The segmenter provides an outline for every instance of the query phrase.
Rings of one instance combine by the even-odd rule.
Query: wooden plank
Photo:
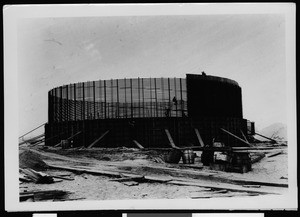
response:
[[[250,196],[258,196],[259,194],[260,193],[244,192],[236,192],[220,193],[208,192],[204,192],[206,193],[194,193],[189,196],[193,199],[202,198],[211,198],[228,197],[233,197]]]
[[[277,143],[277,141],[273,139],[260,134],[256,132],[255,133],[255,134],[267,139],[269,139],[269,140],[274,142]]]
[[[151,176],[145,176],[145,179],[150,181],[163,182],[168,182],[172,180],[172,178],[165,177]]]
[[[275,148],[276,147],[232,147],[232,150],[273,150],[280,149],[280,150],[283,148],[279,147]]]
[[[169,143],[172,148],[178,149],[180,148],[176,146],[174,142],[168,129],[165,129],[165,132],[168,138],[169,142]]]
[[[101,135],[101,136],[88,146],[88,148],[91,148],[100,141],[100,140],[104,138],[104,136],[108,134],[109,132],[109,130],[108,130]]]
[[[205,145],[201,137],[199,130],[196,128],[194,129],[199,143],[201,147],[204,147]]]
[[[231,136],[244,143],[248,145],[249,146],[250,146],[252,145],[248,142],[244,140],[230,132],[222,128],[220,128],[221,130]]]
[[[60,179],[73,181],[74,179],[75,178],[71,178],[54,175],[51,175],[52,177]]]
[[[276,152],[267,154],[266,156],[269,158],[279,155],[283,153],[283,151],[278,151]]]
[[[219,183],[209,183],[209,184],[194,182],[173,180],[166,183],[171,184],[178,185],[191,186],[195,186],[211,188],[218,189],[224,189],[232,191],[241,192],[246,192],[264,194],[277,194],[279,193],[265,191],[265,190],[258,189],[252,190],[254,189],[248,189],[241,186],[229,184],[222,183],[222,185],[219,185]]]
[[[87,173],[98,175],[104,175],[120,177],[121,179],[121,176],[119,172],[107,171],[100,170],[84,169],[77,168],[64,166],[60,166],[51,164],[47,164],[49,165],[49,167],[57,169],[61,169],[71,171]]]
[[[139,143],[135,140],[133,140],[134,144],[140,149],[144,149],[144,147]]]

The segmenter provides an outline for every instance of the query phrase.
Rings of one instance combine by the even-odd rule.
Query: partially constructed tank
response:
[[[225,130],[237,136],[248,135],[249,131],[247,124],[247,120],[243,119],[241,87],[234,80],[201,74],[203,75],[187,74],[185,78],[144,78],[104,80],[92,81],[66,85],[55,88],[49,91],[48,96],[49,103],[48,112],[48,122],[45,127],[45,145],[54,146],[62,141],[69,141],[73,147],[83,146],[88,147],[118,147],[122,146],[133,147],[140,143],[143,147],[169,147],[170,143],[179,147],[196,146],[203,140],[205,145],[209,145],[218,140],[228,146],[240,146],[242,142],[223,131]]]

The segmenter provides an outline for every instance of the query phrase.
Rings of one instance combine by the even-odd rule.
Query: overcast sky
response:
[[[53,88],[65,84],[103,79],[108,79],[144,77],[185,77],[185,73],[200,73],[204,71],[209,75],[214,75],[229,78],[237,81],[242,88],[243,113],[245,118],[256,122],[257,127],[262,128],[277,122],[286,123],[286,103],[285,38],[285,18],[280,15],[266,14],[264,15],[202,15],[178,16],[98,17],[21,19],[18,24],[18,62],[19,114],[19,131],[20,135],[47,121],[47,92]]]

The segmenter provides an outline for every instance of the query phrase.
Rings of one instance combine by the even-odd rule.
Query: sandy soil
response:
[[[20,183],[20,191],[49,190],[60,190],[72,192],[67,199],[74,200],[102,200],[125,199],[174,199],[189,198],[196,192],[209,192],[213,193],[215,189],[206,188],[195,186],[185,186],[154,182],[141,182],[136,185],[128,186],[124,183],[110,180],[117,178],[105,176],[98,176],[85,173],[75,173],[66,171],[51,169],[47,169],[46,173],[53,175],[69,174],[74,180],[65,180],[51,184]],[[159,167],[168,167],[177,169],[182,167],[178,165],[172,165],[161,163],[157,163],[157,158],[163,159],[164,153],[157,151],[150,151],[143,154],[140,150],[123,148],[117,149],[73,150],[50,149],[40,146],[30,150],[41,153],[41,157],[46,163],[50,161],[60,165],[72,165],[84,167],[87,166],[99,169],[107,169],[111,168],[150,175],[158,175],[167,177],[171,176],[160,169],[147,169],[147,165],[151,165]],[[285,149],[285,153],[269,158],[265,158],[258,162],[252,165],[252,171],[244,174],[223,172],[210,170],[208,166],[201,169],[190,169],[187,171],[195,171],[209,173],[222,177],[238,179],[248,179],[269,182],[274,182],[287,183],[287,155]],[[208,184],[212,181],[199,179],[199,182]],[[242,193],[234,193],[235,196],[246,196]],[[201,165],[199,157],[194,164]],[[273,187],[266,187],[265,189],[272,191]],[[281,188],[282,192],[286,190]]]

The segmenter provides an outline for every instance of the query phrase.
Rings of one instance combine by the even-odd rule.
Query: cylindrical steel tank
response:
[[[242,106],[241,89],[237,82],[229,79],[204,75],[195,75],[187,74],[186,78],[143,78],[104,80],[85,82],[61,86],[48,91],[48,122],[45,127],[46,145],[56,145],[62,140],[68,139],[72,146],[88,146],[99,139],[101,147],[134,146],[133,140],[137,141],[145,147],[167,147],[170,142],[164,130],[168,129],[174,142],[178,146],[187,146],[199,144],[199,135],[195,132],[199,131],[206,146],[211,144],[213,140],[219,140],[230,146],[238,146],[238,141],[219,130],[223,128],[239,136],[241,131],[247,128],[242,112]],[[103,138],[98,139],[104,134]]]

